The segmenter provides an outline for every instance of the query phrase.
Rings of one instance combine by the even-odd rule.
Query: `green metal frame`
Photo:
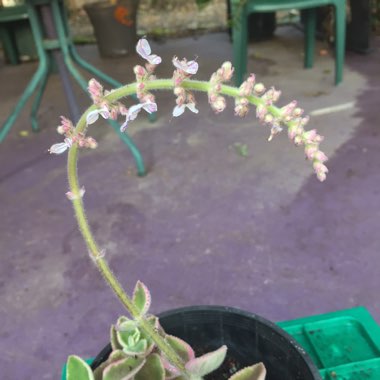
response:
[[[14,27],[16,22],[24,21],[28,19],[27,11],[25,5],[17,5],[19,6],[5,7],[0,8],[0,40],[3,46],[4,51],[6,56],[11,64],[19,64],[19,59],[14,36]]]
[[[3,125],[0,131],[0,142],[3,141],[25,105],[28,99],[36,92],[32,106],[31,113],[31,126],[33,131],[38,131],[37,113],[43,94],[53,63],[53,57],[49,52],[55,49],[59,49],[62,53],[64,63],[70,73],[82,89],[87,93],[87,82],[75,67],[74,63],[96,76],[113,87],[120,87],[122,84],[96,68],[81,58],[76,51],[73,43],[69,35],[66,12],[62,3],[58,0],[51,0],[39,1],[27,0],[27,10],[32,31],[39,59],[39,66],[17,103],[13,110]],[[44,38],[42,26],[35,6],[49,4],[51,7],[53,18],[57,33],[57,39],[52,39],[48,40]],[[120,138],[127,146],[132,154],[136,164],[138,175],[142,176],[146,174],[143,158],[140,152],[131,138],[125,133],[121,133],[119,124],[113,120],[108,121]],[[155,113],[149,117],[152,122],[155,118]]]
[[[231,5],[232,15],[232,26],[233,56],[235,71],[235,81],[236,85],[240,85],[243,81],[244,76],[247,70],[247,55],[248,31],[247,24],[249,14],[256,12],[274,12],[282,10],[299,9],[305,10],[305,51],[304,68],[312,68],[314,61],[315,35],[316,25],[316,8],[327,5],[335,6],[335,84],[337,85],[342,82],[343,78],[344,54],[345,56],[346,0],[246,0],[244,4],[239,0],[229,0]]]

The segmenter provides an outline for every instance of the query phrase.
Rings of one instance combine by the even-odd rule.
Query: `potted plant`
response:
[[[136,26],[136,18],[139,0],[101,0],[93,3],[85,4],[84,8],[88,16],[93,27],[99,52],[102,57],[117,57],[126,55],[132,51],[137,41]]]
[[[233,68],[230,62],[225,62],[211,77],[209,83],[190,79],[198,71],[198,63],[194,60],[173,58],[174,72],[171,79],[155,79],[155,69],[161,62],[161,58],[153,54],[147,40],[141,38],[136,47],[137,53],[147,61],[145,67],[138,65],[134,67],[136,82],[111,91],[105,91],[97,81],[91,78],[88,89],[94,104],[86,110],[75,127],[69,120],[63,117],[58,132],[64,136],[64,141],[53,145],[49,153],[60,154],[68,150],[68,177],[70,189],[66,194],[73,205],[79,227],[93,261],[117,297],[129,313],[129,317],[121,316],[110,328],[110,346],[105,348],[91,366],[74,354],[67,361],[67,380],[157,380],[172,379],[183,380],[218,379],[229,378],[233,380],[263,380],[268,372],[267,380],[316,380],[321,378],[317,370],[297,343],[276,326],[258,316],[233,309],[216,307],[199,307],[171,311],[159,317],[149,314],[151,296],[147,286],[138,281],[131,296],[126,293],[108,265],[104,252],[97,245],[87,221],[83,203],[85,191],[80,185],[77,172],[78,150],[84,148],[97,148],[97,142],[87,134],[90,128],[100,117],[116,119],[120,116],[125,118],[120,131],[124,131],[143,109],[149,113],[158,111],[153,90],[173,90],[177,100],[171,116],[179,117],[186,111],[198,113],[193,91],[207,92],[210,106],[217,114],[226,108],[225,95],[235,98],[235,114],[241,117],[246,116],[251,105],[256,106],[256,115],[260,122],[270,127],[269,141],[286,126],[290,140],[299,146],[303,146],[306,156],[311,162],[319,180],[324,182],[328,170],[324,163],[328,158],[318,147],[323,138],[314,130],[304,130],[309,119],[294,101],[280,108],[274,106],[281,94],[274,88],[266,89],[263,84],[257,82],[253,74],[238,88],[224,85],[233,76]],[[120,99],[136,93],[139,102],[128,107]],[[222,366],[218,373],[208,375]]]

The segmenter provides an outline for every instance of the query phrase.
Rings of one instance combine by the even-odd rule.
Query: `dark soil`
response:
[[[243,367],[233,358],[228,356],[227,356],[225,360],[221,366],[215,371],[209,375],[205,376],[205,380],[222,380],[227,379],[230,377],[240,369]]]

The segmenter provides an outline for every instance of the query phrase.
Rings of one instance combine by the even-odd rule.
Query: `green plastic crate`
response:
[[[278,323],[282,328],[295,338],[311,357],[319,369],[324,380],[380,380],[380,327],[364,307],[350,309]]]
[[[355,308],[293,320],[278,323],[278,325],[290,334],[306,350],[317,366],[324,380],[380,380],[380,327],[372,317],[366,308],[362,307]],[[66,380],[66,365],[62,372],[62,380]],[[88,359],[87,363],[91,363],[93,359]]]

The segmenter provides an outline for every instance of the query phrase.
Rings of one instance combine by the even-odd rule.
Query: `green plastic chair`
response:
[[[335,7],[335,85],[342,83],[345,48],[346,8],[346,0],[230,0],[232,15],[232,28],[233,56],[235,71],[235,84],[239,86],[242,82],[247,69],[247,36],[248,32],[247,25],[249,14],[256,12],[273,12],[294,9],[305,10],[305,41],[304,68],[312,68],[314,59],[315,35],[316,25],[316,8],[321,6],[332,5]]]

